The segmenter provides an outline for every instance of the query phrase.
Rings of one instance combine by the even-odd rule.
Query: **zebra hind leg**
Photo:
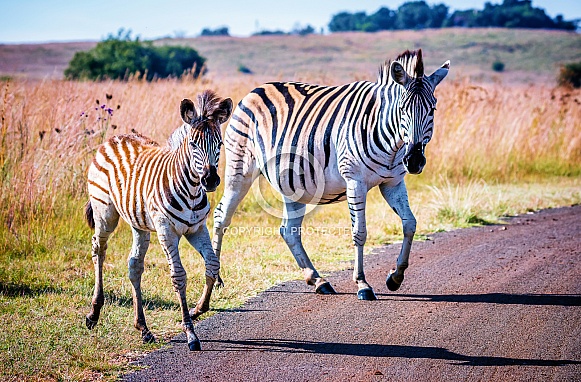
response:
[[[134,326],[141,332],[143,343],[150,343],[155,342],[155,337],[150,331],[147,326],[143,308],[141,288],[141,279],[144,269],[144,258],[149,246],[150,240],[150,232],[132,228],[133,236],[133,245],[128,260],[129,278],[132,284],[132,289],[134,313]]]
[[[349,179],[347,181],[347,198],[352,224],[352,238],[354,246],[354,251],[355,259],[354,263],[353,280],[357,284],[358,290],[357,295],[359,300],[365,300],[369,301],[378,300],[371,286],[367,283],[364,271],[363,253],[367,235],[365,210],[366,204],[367,186],[361,182]]]
[[[96,202],[88,202],[86,209],[86,213],[89,218],[92,216],[93,220],[88,219],[90,226],[93,222],[95,231],[92,240],[92,259],[95,271],[95,280],[91,311],[86,315],[85,322],[87,329],[93,329],[99,320],[101,309],[104,304],[103,279],[103,264],[105,260],[107,245],[107,241],[110,235],[115,229],[119,220],[119,215],[112,203],[106,205]],[[97,208],[92,208],[94,203]]]
[[[336,292],[329,282],[320,276],[307,254],[303,246],[301,238],[301,231],[302,223],[306,209],[304,204],[291,201],[285,198],[284,203],[284,217],[280,229],[280,233],[293,255],[299,266],[303,271],[305,279],[308,285],[314,285],[316,294],[336,294]]]

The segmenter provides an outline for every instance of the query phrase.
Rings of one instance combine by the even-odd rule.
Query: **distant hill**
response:
[[[187,45],[194,48],[207,59],[208,76],[222,78],[249,76],[238,70],[244,67],[263,80],[289,80],[320,79],[320,83],[333,82],[346,82],[358,79],[375,79],[379,64],[407,49],[423,48],[427,71],[433,70],[447,59],[451,59],[453,70],[450,75],[458,79],[466,78],[477,81],[542,82],[554,82],[559,66],[564,63],[581,60],[581,35],[573,32],[542,30],[486,28],[480,29],[449,28],[412,31],[388,31],[373,33],[350,32],[327,35],[285,36],[256,36],[244,38],[221,36],[157,40],[155,44]],[[38,78],[63,78],[63,71],[76,51],[92,48],[96,43],[88,42],[18,45],[0,45],[0,76]],[[504,71],[500,73],[492,71],[492,64],[496,61],[504,62]]]

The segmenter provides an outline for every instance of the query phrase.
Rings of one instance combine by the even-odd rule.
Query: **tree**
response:
[[[438,4],[431,7],[430,18],[428,25],[429,28],[441,28],[448,16],[449,8],[444,4]]]
[[[485,3],[484,9],[480,11],[478,10],[456,11],[445,21],[444,26],[488,27],[523,28],[539,28],[554,29],[575,30],[577,26],[577,21],[564,21],[562,15],[558,15],[553,21],[545,12],[544,9],[532,7],[532,0],[505,0],[500,4],[492,4],[489,2]]]
[[[500,4],[493,4],[487,1],[482,10],[470,9],[456,12],[448,16],[449,7],[444,4],[438,4],[430,7],[424,0],[407,2],[401,5],[396,11],[392,11],[385,7],[380,8],[377,12],[369,16],[362,12],[353,13],[343,12],[334,15],[329,24],[330,32],[359,31],[373,32],[381,30],[434,28],[460,26],[465,27],[487,27],[524,28],[538,28],[575,30],[581,20],[565,21],[562,15],[558,15],[554,20],[549,17],[543,9],[532,7],[532,0],[505,0]]]
[[[200,36],[229,36],[229,28],[224,26],[225,27],[220,27],[213,30],[208,28],[204,28],[201,32]]]
[[[352,14],[348,12],[342,12],[333,16],[328,26],[330,31],[334,32],[355,31],[362,30],[361,27],[365,24],[367,20],[367,16],[365,12],[359,12]]]
[[[398,29],[417,29],[426,28],[430,20],[430,16],[431,8],[423,1],[415,1],[411,2],[407,2],[398,7],[396,24]]]
[[[386,7],[381,7],[378,11],[373,14],[369,16],[369,22],[373,25],[375,30],[392,30],[396,28],[396,12]]]

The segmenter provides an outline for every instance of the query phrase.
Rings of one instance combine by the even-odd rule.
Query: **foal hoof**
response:
[[[188,343],[189,350],[192,351],[200,351],[201,349],[201,344],[199,340],[197,339],[193,341]]]
[[[360,289],[357,294],[359,300],[373,301],[378,299],[377,298],[372,288],[366,288],[364,289]]]
[[[333,294],[337,294],[337,293],[328,281],[324,283],[319,285],[315,290],[316,293],[319,294],[328,295]]]
[[[93,321],[92,318],[91,320],[87,314],[86,318],[86,322],[85,320],[86,327],[90,330],[91,330],[97,325],[97,321]]]
[[[386,282],[386,284],[389,290],[392,291],[396,291],[400,288],[401,284],[401,282],[399,283],[398,283],[392,278],[393,274],[390,274],[387,279]],[[403,282],[403,276],[402,278],[402,282]]]
[[[152,333],[148,331],[148,332],[142,335],[142,339],[143,343],[147,344],[156,342],[156,338],[155,337]]]

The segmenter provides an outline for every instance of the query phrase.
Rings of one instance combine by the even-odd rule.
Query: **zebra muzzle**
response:
[[[217,168],[213,165],[209,165],[204,168],[204,172],[201,179],[201,183],[204,188],[207,192],[212,192],[216,190],[220,183],[220,178],[217,172]]]
[[[426,163],[426,159],[424,153],[425,143],[420,142],[413,145],[409,151],[403,159],[403,163],[407,171],[411,174],[420,174],[422,171]]]

